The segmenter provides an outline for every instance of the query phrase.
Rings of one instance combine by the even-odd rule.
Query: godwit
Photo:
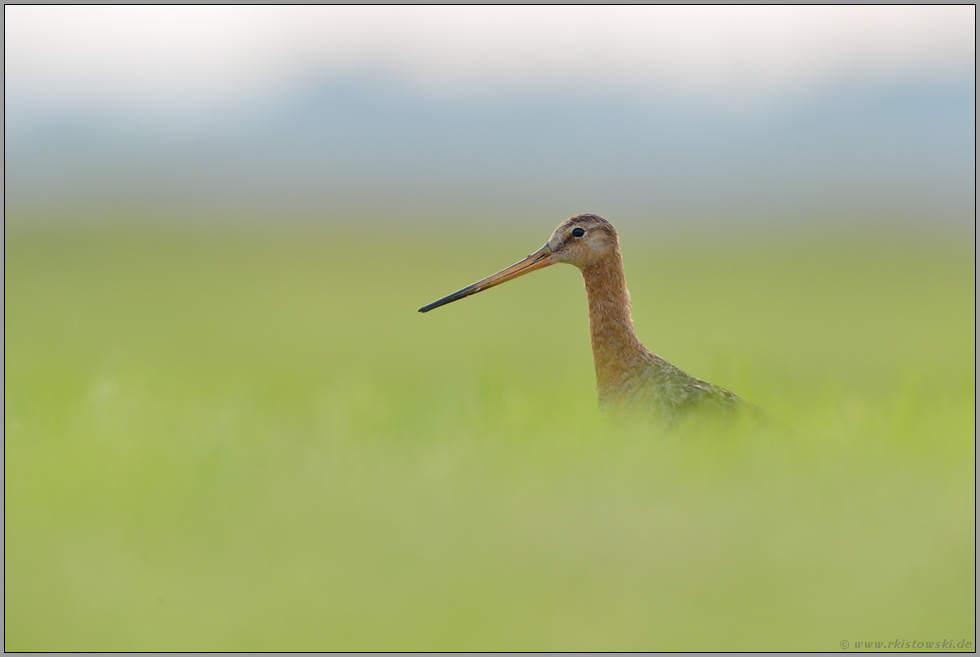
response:
[[[632,324],[629,293],[627,289],[617,233],[611,223],[596,214],[581,214],[562,222],[542,248],[508,268],[419,309],[423,313],[556,263],[567,263],[578,267],[583,274],[588,300],[591,341],[595,367],[597,395],[600,407],[606,409],[635,409],[648,412],[664,420],[672,420],[689,410],[698,408],[761,413],[758,408],[729,391],[691,376],[644,347],[636,335]]]

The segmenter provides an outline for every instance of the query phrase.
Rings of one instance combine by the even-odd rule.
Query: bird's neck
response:
[[[647,351],[635,334],[631,317],[629,293],[627,289],[621,255],[617,248],[612,257],[603,259],[582,269],[588,298],[591,340],[596,374],[597,391],[601,399],[623,392],[629,381],[634,368],[642,362]]]

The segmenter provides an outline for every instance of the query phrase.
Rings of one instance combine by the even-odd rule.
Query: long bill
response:
[[[519,262],[495,274],[418,309],[419,312],[424,313],[439,307],[490,288],[531,272],[554,264],[552,257],[553,253],[547,242],[542,248]]]

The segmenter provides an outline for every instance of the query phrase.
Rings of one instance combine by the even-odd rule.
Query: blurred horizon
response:
[[[553,223],[575,212],[597,212],[617,223],[668,228],[728,226],[909,225],[956,232],[972,230],[975,207],[975,67],[972,54],[974,8],[729,8],[499,9],[373,8],[148,9],[5,8],[5,219],[17,222],[163,214],[204,222],[208,216],[274,226],[294,223],[498,221]]]

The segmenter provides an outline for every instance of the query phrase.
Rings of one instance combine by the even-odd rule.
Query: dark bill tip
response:
[[[419,308],[417,312],[424,313],[439,307],[468,296],[481,290],[479,283],[469,286],[431,303]]]

